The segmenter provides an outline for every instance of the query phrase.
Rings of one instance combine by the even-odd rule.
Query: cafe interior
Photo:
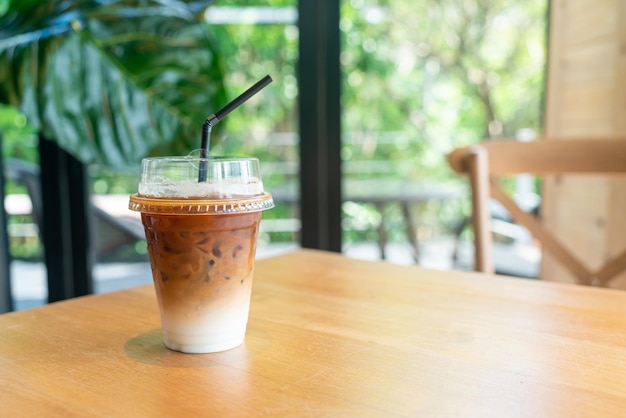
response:
[[[55,2],[10,5],[0,20],[0,145],[0,195],[5,201],[0,220],[0,408],[17,417],[39,412],[51,416],[616,416],[626,415],[626,340],[626,117],[626,9],[620,0],[533,0],[528,2],[458,1],[288,1],[242,7],[233,1],[117,1]],[[192,153],[258,157],[265,192],[271,193],[272,209],[264,210],[252,254],[254,275],[244,340],[227,349],[183,352],[168,333],[159,281],[166,282],[144,212],[147,206],[128,205],[141,180],[141,158]],[[272,79],[238,102],[243,92],[267,74]],[[199,136],[211,135],[206,146]]]

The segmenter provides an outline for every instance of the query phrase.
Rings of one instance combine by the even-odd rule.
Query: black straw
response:
[[[215,113],[208,117],[203,124],[200,151],[200,156],[204,158],[208,157],[210,142],[210,136],[212,127],[225,117],[233,110],[249,99],[273,81],[269,74],[264,77],[236,98],[227,104]],[[206,161],[201,162],[198,181],[202,182],[206,181]]]

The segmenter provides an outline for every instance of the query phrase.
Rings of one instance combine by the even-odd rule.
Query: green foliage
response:
[[[295,22],[291,24],[232,24],[211,26],[218,43],[220,55],[224,58],[225,78],[229,97],[233,98],[266,74],[270,74],[275,81],[253,98],[225,120],[223,131],[215,136],[214,154],[241,154],[257,156],[261,161],[283,161],[287,158],[294,162],[295,154],[289,152],[283,147],[272,147],[270,138],[272,133],[285,132],[293,134],[297,133],[297,108],[296,104],[297,90],[296,68],[298,53],[298,32]],[[235,6],[267,6],[280,7],[297,5],[295,0],[266,2],[226,0],[218,2],[220,7]]]
[[[203,11],[211,2],[119,0],[115,1],[87,0],[72,2],[55,0],[39,2],[12,2],[0,22],[0,102],[20,107],[33,127],[84,162],[97,162],[118,167],[137,164],[139,159],[151,153],[186,153],[198,147],[202,123],[209,113],[225,102],[222,67],[215,49],[215,43],[203,21]]]
[[[411,181],[460,181],[448,168],[444,155],[456,146],[472,143],[488,137],[511,136],[524,127],[542,131],[542,99],[544,87],[546,16],[547,0],[510,1],[502,0],[342,0],[341,5],[341,36],[343,160],[344,175],[363,178],[395,177]],[[298,154],[297,85],[298,30],[295,23],[214,25],[198,31],[199,15],[150,18],[143,16],[128,20],[120,17],[122,3],[141,11],[140,3],[161,11],[171,3],[190,11],[195,2],[113,1],[108,9],[95,1],[76,1],[70,10],[80,9],[82,26],[54,37],[58,43],[49,55],[56,68],[71,67],[69,56],[76,60],[88,54],[97,73],[89,77],[90,85],[111,85],[123,92],[129,89],[138,99],[119,99],[108,88],[100,89],[101,97],[111,98],[111,115],[125,115],[110,124],[121,128],[135,109],[148,104],[164,112],[159,124],[140,132],[143,137],[174,136],[187,138],[180,147],[150,151],[185,153],[195,146],[203,119],[268,73],[275,81],[218,125],[213,133],[212,154],[250,155],[259,157],[267,189],[297,181]],[[380,216],[372,207],[348,204],[345,208],[346,240],[374,240]],[[447,228],[470,208],[466,201],[443,205],[429,204],[413,210],[422,223]],[[56,119],[81,120],[87,110],[76,113],[82,100],[90,98],[95,108],[102,100],[80,92],[87,84],[69,68],[62,84],[70,99],[63,115],[52,114]],[[23,78],[28,80],[26,63],[38,64],[34,69],[47,76],[51,64],[31,59],[36,47],[47,53],[49,45],[45,39],[31,45],[12,48]],[[97,191],[113,192],[133,187],[133,181],[106,167],[98,171]],[[226,7],[259,6],[296,7],[296,0],[221,0],[213,6]],[[0,56],[0,102],[19,86],[19,78],[6,75],[8,48]],[[110,145],[120,151],[139,154],[152,146],[133,144],[124,148],[114,140],[100,139],[90,152],[97,157],[104,156]],[[41,27],[52,28],[50,22],[68,14],[48,6],[34,14]],[[386,214],[390,226],[399,228],[390,238],[403,239],[401,212],[391,207]],[[266,219],[296,218],[292,208],[283,206],[264,213]],[[49,105],[66,97],[47,89],[41,96]],[[272,241],[294,239],[290,233],[270,233]],[[204,69],[214,75],[200,80],[187,75]],[[0,19],[0,46],[4,43],[4,17]],[[203,45],[209,49],[206,56],[193,54]],[[52,60],[53,54],[65,53],[65,61]],[[66,143],[81,136],[63,135]],[[164,111],[175,107],[183,109],[180,113]],[[26,104],[34,109],[34,95]],[[216,87],[217,91],[203,89],[203,85]],[[60,7],[61,1],[44,2]],[[119,141],[123,136],[110,128]],[[165,47],[165,54],[155,52]]]
[[[26,116],[11,106],[0,105],[0,135],[2,135],[2,155],[37,163],[38,159],[36,133],[33,129],[27,122]]]
[[[452,177],[443,156],[454,147],[497,136],[514,136],[522,127],[541,131],[541,112],[545,64],[546,0],[515,2],[500,0],[461,0],[379,1],[351,0],[342,2],[341,21],[343,44],[341,59],[344,76],[343,103],[343,125],[346,132],[395,132],[396,148],[380,141],[369,149],[372,158],[386,158],[393,162],[397,175],[409,179],[448,179]],[[359,147],[348,143],[344,155],[367,157]]]
[[[383,176],[404,178],[407,182],[432,181],[461,181],[447,166],[445,156],[452,148],[492,137],[513,136],[521,129],[530,128],[539,134],[542,129],[542,107],[545,62],[547,1],[461,0],[382,1],[347,0],[342,3],[340,27],[343,35],[341,59],[344,83],[342,96],[344,141],[342,152],[345,175],[373,178]],[[441,206],[429,205],[413,209],[423,224],[449,228],[462,216],[469,213],[469,203],[465,200]],[[370,208],[366,207],[359,211],[344,208],[346,221],[351,224],[369,223],[369,232],[377,225]],[[356,161],[389,162],[387,166],[371,164],[379,171],[349,173],[345,171]],[[403,239],[396,232],[402,231],[402,216],[391,209],[387,223],[392,227],[391,238]],[[343,232],[346,241],[371,238],[356,229]]]
[[[298,31],[295,23],[256,24],[228,24],[212,26],[225,69],[225,81],[229,98],[235,97],[266,74],[270,74],[274,81],[253,98],[237,109],[220,124],[224,130],[213,135],[211,154],[216,155],[245,155],[260,158],[265,187],[270,191],[276,186],[283,186],[287,182],[297,182],[298,151],[297,118],[297,87],[296,70],[298,54]],[[215,5],[223,7],[264,6],[280,7],[296,6],[296,0],[264,2],[255,1],[223,0]],[[281,205],[264,213],[264,219],[283,219],[297,217],[292,207]],[[273,242],[294,240],[293,234],[289,232],[273,232],[268,234]]]

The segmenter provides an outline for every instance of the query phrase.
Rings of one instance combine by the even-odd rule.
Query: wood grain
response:
[[[553,0],[550,4],[549,46],[546,97],[545,135],[552,138],[570,139],[584,137],[624,135],[626,127],[626,57],[624,46],[626,39],[626,2],[617,0]],[[547,225],[575,249],[575,256],[586,257],[588,265],[595,267],[626,249],[626,198],[626,182],[599,178],[593,185],[578,179],[546,179],[543,183],[542,217]],[[561,267],[560,263],[547,255],[542,262],[542,276],[567,282],[576,280]],[[608,283],[613,287],[626,289],[626,272]],[[583,197],[580,190],[588,192]]]
[[[304,250],[257,262],[248,333],[244,345],[224,353],[193,355],[173,352],[163,348],[153,289],[149,286],[103,295],[91,296],[0,316],[0,411],[2,416],[263,416],[440,416],[521,417],[622,416],[626,410],[626,293],[620,291],[466,273],[429,270],[418,267],[352,260],[336,254]]]

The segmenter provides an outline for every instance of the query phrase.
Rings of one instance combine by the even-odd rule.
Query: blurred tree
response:
[[[489,136],[514,135],[521,127],[541,131],[541,105],[544,77],[547,0],[509,1],[499,0],[345,0],[341,4],[342,54],[342,121],[344,133],[343,157],[349,170],[353,163],[369,162],[369,176],[389,175],[410,179],[448,180],[453,178],[443,157],[452,147],[477,141]],[[284,182],[285,176],[297,174],[297,84],[298,32],[296,20],[249,23],[248,13],[256,8],[296,8],[297,0],[221,0],[208,9],[207,16],[225,7],[239,12],[239,23],[210,24],[207,41],[223,78],[224,92],[220,94],[201,94],[212,101],[201,105],[191,100],[188,106],[198,111],[195,117],[184,119],[191,139],[187,146],[193,148],[198,122],[267,73],[276,81],[218,125],[213,135],[215,153],[256,155],[263,160],[269,186]],[[121,72],[130,76],[140,67],[147,71],[163,63],[154,60],[142,61],[144,52],[150,50],[148,39],[154,35],[160,43],[166,32],[158,19],[152,22],[153,27],[134,35],[137,21],[113,23],[107,36],[108,14],[122,13],[124,3],[140,9],[140,1],[75,2],[74,6],[87,10],[85,4],[113,5],[93,15],[83,27],[103,37],[102,59],[113,56],[122,48],[122,56],[129,60],[136,51],[135,67]],[[164,4],[193,6],[203,2],[153,2],[144,2],[161,11]],[[172,61],[185,64],[182,69],[170,63],[178,75],[194,61],[174,54]],[[169,70],[152,80],[149,71],[140,81],[166,82],[170,76]],[[141,39],[142,49],[129,48],[136,35]],[[287,217],[282,208],[267,216]],[[174,84],[180,97],[184,97],[183,85]],[[202,19],[199,13],[194,12],[193,27]],[[80,36],[69,27],[66,37]],[[185,87],[199,92],[201,83]],[[173,25],[172,35],[185,27]],[[173,21],[186,22],[179,15],[173,15]],[[168,84],[154,91],[160,95]],[[3,73],[0,68],[0,99]],[[111,60],[113,66],[125,63]]]
[[[27,119],[24,114],[20,112],[15,108],[5,105],[0,105],[0,131],[3,137],[3,148],[0,152],[0,155],[4,155],[32,162],[37,162],[38,160],[36,132],[28,123]]]
[[[360,148],[347,143],[346,154],[355,157],[387,158],[393,161],[398,175],[416,178],[443,178],[451,176],[441,156],[453,147],[493,136],[514,135],[521,127],[541,131],[542,104],[545,61],[547,0],[516,2],[501,0],[460,0],[381,1],[350,0],[343,3],[341,26],[344,36],[344,46],[341,58],[344,70],[344,131],[397,131],[395,148],[359,143]]]
[[[225,79],[229,96],[234,97],[255,81],[269,73],[275,81],[263,90],[262,97],[253,98],[251,102],[237,110],[237,117],[229,117],[228,126],[222,132],[223,140],[218,141],[216,152],[230,154],[240,152],[264,156],[278,149],[268,149],[267,139],[270,133],[287,132],[294,135],[297,131],[297,116],[296,111],[297,83],[295,69],[298,56],[298,32],[296,20],[290,21],[254,18],[250,18],[248,24],[245,17],[263,12],[273,16],[271,8],[292,8],[295,13],[296,0],[253,1],[223,0],[207,13],[219,15],[220,10],[235,10],[235,14],[239,17],[239,22],[232,22],[212,26],[212,31],[218,41],[219,52],[224,59]],[[280,154],[270,160],[281,159]]]
[[[388,1],[344,0],[341,11],[343,87],[343,126],[347,139],[343,156],[348,160],[399,160],[394,169],[397,175],[442,177],[449,174],[441,165],[441,155],[455,145],[472,142],[488,136],[513,135],[521,128],[541,129],[541,104],[545,58],[545,20],[547,0],[530,0],[526,2],[508,2],[504,0],[452,0]],[[296,22],[211,24],[208,47],[216,57],[216,70],[222,70],[226,93],[201,92],[191,100],[182,99],[192,89],[202,90],[198,83],[184,83],[193,60],[173,52],[161,61],[151,52],[150,36],[167,45],[170,33],[159,34],[156,28],[161,20],[138,16],[130,22],[102,24],[124,10],[121,6],[133,4],[135,14],[145,13],[137,1],[80,1],[73,6],[86,16],[69,22],[92,22],[76,33],[69,25],[64,38],[86,37],[84,33],[93,31],[107,41],[97,43],[101,51],[98,59],[120,67],[130,83],[162,83],[155,89],[142,88],[146,93],[167,96],[164,91],[172,85],[176,93],[167,99],[185,103],[185,113],[195,114],[194,118],[181,117],[181,135],[188,137],[185,147],[195,148],[197,122],[267,73],[276,81],[263,91],[262,99],[255,98],[218,126],[214,134],[215,152],[225,154],[241,153],[257,155],[267,161],[295,161],[298,155],[287,147],[267,145],[267,137],[276,132],[297,133],[296,103],[297,87],[295,68],[298,54]],[[297,0],[222,0],[213,8],[295,8]],[[383,146],[384,139],[371,135],[352,141],[352,132],[395,132],[400,134],[386,140],[396,146]],[[154,26],[138,33],[128,31],[144,20]],[[123,142],[121,137],[94,145],[101,148]],[[11,85],[6,74],[0,71],[0,101],[3,85]],[[148,70],[165,64],[159,77]],[[199,2],[179,2],[197,11]],[[70,10],[54,12],[67,21]],[[160,2],[149,3],[157,10],[163,10]],[[199,104],[197,96],[204,96],[208,103]],[[21,3],[42,6],[43,2],[33,1]],[[182,17],[174,15],[171,21],[184,22]],[[186,62],[182,70],[175,62]],[[54,97],[48,88],[48,101]],[[120,53],[124,60],[113,59]],[[100,150],[94,153],[109,157]],[[7,48],[0,58],[8,56]],[[247,21],[241,12],[241,22]],[[12,49],[20,52],[21,45]]]

